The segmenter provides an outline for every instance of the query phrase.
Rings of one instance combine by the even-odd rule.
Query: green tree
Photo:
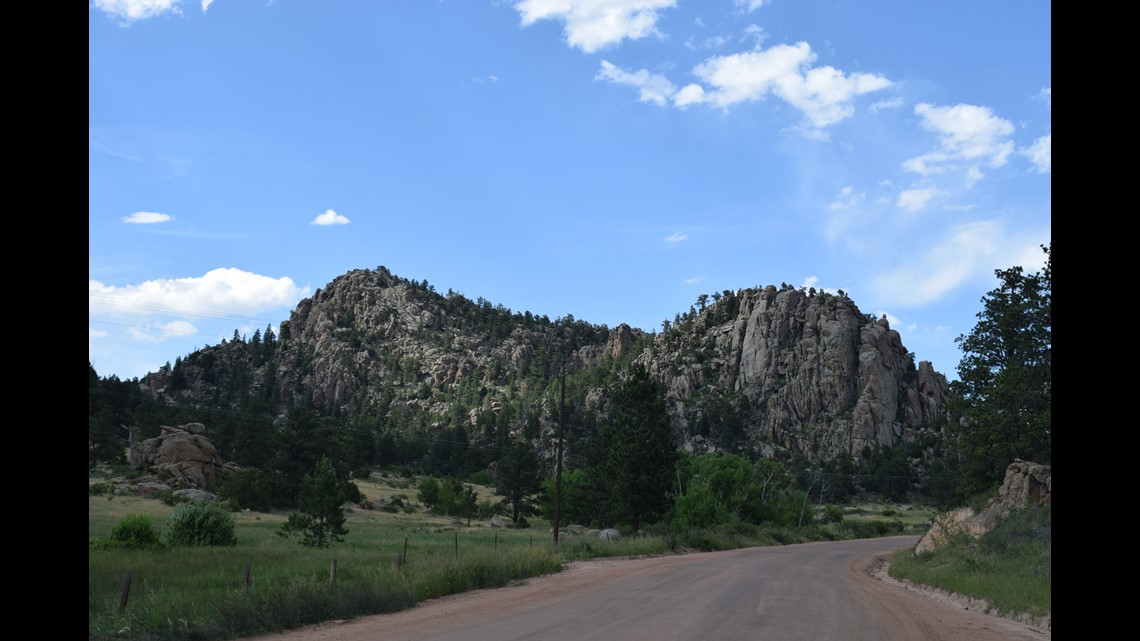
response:
[[[513,523],[518,526],[520,518],[534,514],[537,509],[537,495],[541,488],[540,468],[537,456],[526,442],[516,441],[498,463],[495,493],[504,497],[503,502],[508,509]]]
[[[1000,284],[982,298],[983,308],[977,315],[979,321],[971,332],[955,339],[964,353],[958,368],[959,379],[951,385],[961,404],[960,446],[965,459],[964,469],[975,491],[984,490],[1001,481],[1007,466],[1016,458],[1042,463],[1051,463],[1051,246],[1042,246],[1046,256],[1044,270],[1028,274],[1021,266],[995,271]]]
[[[651,378],[644,367],[636,365],[630,370],[630,375],[615,394],[611,413],[602,429],[604,440],[611,449],[604,468],[609,475],[612,501],[615,509],[614,517],[637,532],[643,523],[652,523],[665,515],[671,506],[671,488],[674,481],[677,452],[673,439],[662,386]]]
[[[346,518],[343,505],[345,500],[344,486],[337,476],[331,461],[327,456],[321,458],[313,474],[306,474],[302,480],[298,502],[299,512],[291,513],[279,534],[283,536],[290,536],[298,532],[302,535],[301,543],[306,546],[322,548],[334,542],[341,542],[348,531],[344,526]]]

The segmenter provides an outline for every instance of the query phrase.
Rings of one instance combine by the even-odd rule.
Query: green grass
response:
[[[1026,614],[1036,617],[1051,615],[1051,522],[1050,507],[1016,510],[996,528],[977,540],[962,536],[951,539],[946,546],[917,556],[907,549],[893,556],[889,572],[893,577],[903,579],[984,600],[999,614],[1008,615]]]
[[[486,519],[463,520],[434,516],[414,501],[415,491],[407,479],[390,478],[357,482],[366,498],[386,500],[399,493],[412,498],[413,512],[354,511],[348,512],[346,541],[318,551],[277,535],[288,513],[234,512],[237,545],[231,547],[137,550],[89,549],[89,638],[137,641],[220,641],[326,621],[403,610],[422,600],[473,589],[499,587],[518,579],[559,572],[566,562],[606,556],[631,558],[697,550],[715,550],[899,534],[912,527],[893,517],[883,517],[879,506],[836,523],[787,528],[740,524],[681,533],[657,526],[637,535],[608,540],[563,534],[555,547],[549,523],[535,518],[530,529],[492,529]],[[89,540],[104,537],[127,514],[147,514],[162,533],[175,508],[159,500],[101,492],[89,495]],[[126,609],[119,608],[126,572],[132,573]],[[250,578],[248,587],[242,586],[247,564]],[[482,496],[491,494],[486,488],[477,488]]]

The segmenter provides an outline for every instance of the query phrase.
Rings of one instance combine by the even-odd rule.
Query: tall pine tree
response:
[[[611,502],[616,520],[631,527],[634,532],[639,531],[642,525],[655,522],[665,516],[671,506],[671,490],[675,472],[677,452],[673,439],[662,386],[651,378],[644,367],[636,364],[615,395],[610,415],[602,430],[602,440],[609,445],[609,456],[604,465],[611,484]]]
[[[977,315],[979,322],[969,334],[959,336],[957,340],[964,354],[958,368],[959,379],[951,385],[961,402],[960,445],[965,461],[964,468],[977,492],[1001,483],[1006,468],[1016,458],[1046,464],[1051,462],[1051,247],[1041,246],[1047,258],[1042,272],[1027,273],[1021,266],[995,271],[1000,284],[982,298],[983,308]]]

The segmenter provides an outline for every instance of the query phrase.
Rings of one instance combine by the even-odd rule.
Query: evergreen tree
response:
[[[318,463],[314,473],[305,475],[301,482],[301,487],[298,502],[299,512],[291,513],[279,534],[283,536],[290,536],[295,533],[301,533],[301,545],[323,548],[334,542],[341,542],[348,531],[344,526],[346,518],[343,505],[345,501],[344,486],[337,476],[329,457],[322,457]]]
[[[969,334],[957,337],[964,354],[958,368],[959,379],[951,385],[961,404],[960,444],[965,460],[964,468],[976,492],[1000,482],[1008,465],[1016,458],[1047,464],[1051,462],[1051,247],[1042,246],[1047,258],[1042,272],[1026,273],[1021,266],[995,271],[1000,284],[982,298],[983,308],[977,315],[979,322]]]
[[[611,496],[617,520],[628,525],[637,533],[643,523],[655,522],[666,514],[671,504],[671,487],[674,482],[677,453],[673,439],[662,386],[651,378],[643,366],[634,365],[628,378],[615,394],[612,411],[603,429],[603,441],[609,445],[609,456],[604,466],[610,478]]]
[[[520,518],[534,514],[537,507],[536,496],[540,490],[540,473],[539,462],[534,452],[526,442],[516,441],[499,461],[496,482],[496,494],[504,497],[503,501],[509,510],[513,523],[518,525]]]

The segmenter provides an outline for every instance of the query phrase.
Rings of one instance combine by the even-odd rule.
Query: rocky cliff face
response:
[[[914,363],[914,355],[907,352],[897,331],[891,330],[886,319],[876,320],[861,313],[849,298],[824,293],[814,294],[772,287],[727,293],[712,306],[655,338],[653,349],[638,356],[667,387],[676,425],[691,448],[709,448],[707,416],[711,404],[701,399],[720,398],[743,420],[743,445],[769,457],[781,449],[803,453],[810,458],[861,455],[865,447],[890,446],[915,435],[917,430],[938,429],[944,423],[949,392],[946,378],[932,369],[929,362]]]
[[[348,272],[300,303],[281,327],[276,344],[230,343],[201,350],[168,372],[148,376],[145,388],[174,402],[258,396],[277,406],[301,403],[350,415],[380,406],[398,406],[440,422],[462,397],[469,429],[511,404],[540,413],[541,431],[551,436],[558,412],[542,394],[556,377],[560,362],[592,388],[571,392],[582,416],[601,415],[608,393],[605,377],[634,359],[665,385],[677,444],[691,451],[735,451],[770,457],[799,452],[810,458],[859,457],[876,445],[891,446],[944,424],[949,393],[946,379],[926,362],[916,364],[886,320],[865,316],[847,296],[770,287],[714,294],[712,304],[684,315],[653,335],[623,324],[612,330],[567,317],[553,321],[466,299],[458,294],[439,295],[428,284],[401,279],[380,268]]]

